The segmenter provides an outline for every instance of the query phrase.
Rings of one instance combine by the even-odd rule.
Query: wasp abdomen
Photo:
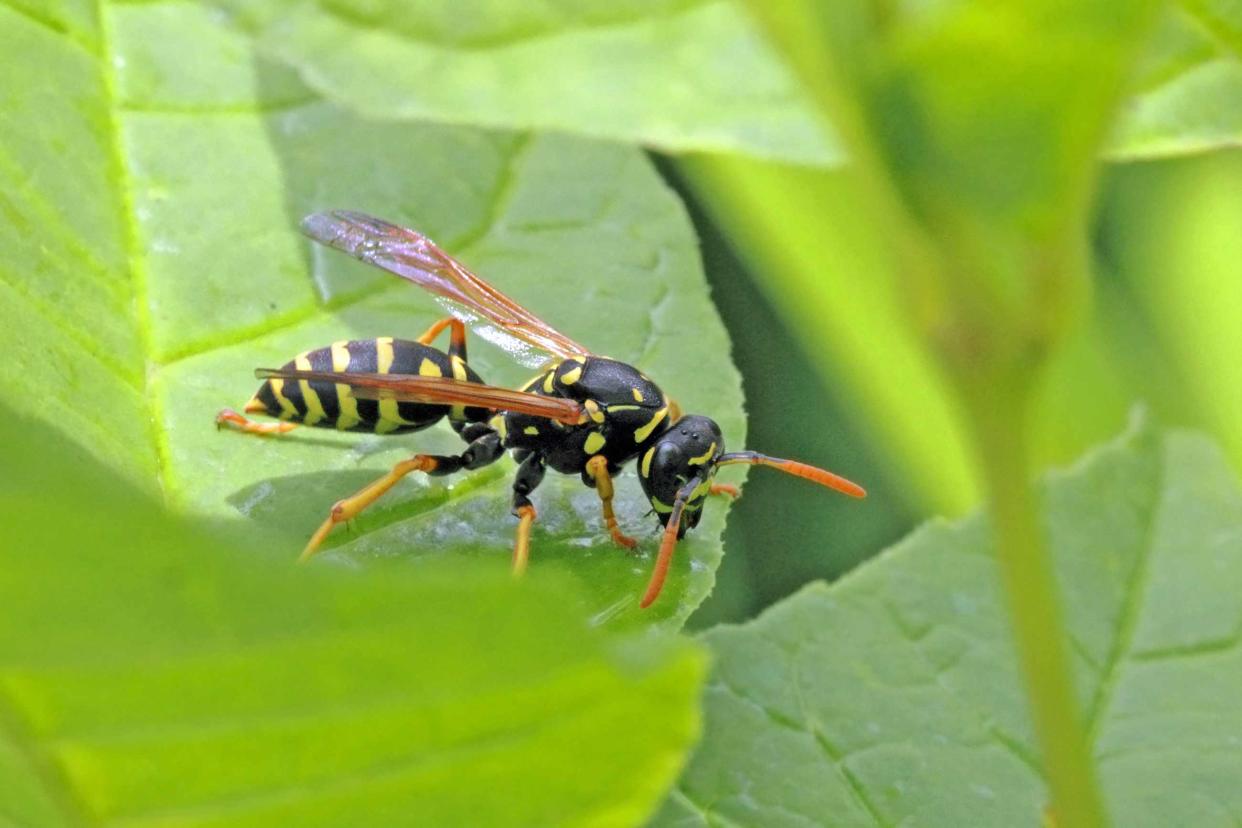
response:
[[[320,381],[271,379],[264,382],[245,408],[246,412],[259,413],[311,426],[383,434],[415,431],[428,427],[448,414],[457,422],[483,419],[488,415],[485,411],[444,405],[355,398],[348,385]],[[304,352],[282,367],[289,369],[344,372],[441,376],[482,383],[481,378],[461,359],[415,341],[381,337],[376,339],[338,341],[329,346]]]

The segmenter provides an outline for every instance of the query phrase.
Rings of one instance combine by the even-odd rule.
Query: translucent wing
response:
[[[386,270],[423,287],[444,300],[451,313],[471,325],[477,333],[499,345],[529,366],[535,367],[547,361],[542,357],[531,357],[523,343],[558,357],[585,356],[589,351],[535,316],[513,300],[475,275],[420,233],[359,212],[332,211],[309,215],[302,221],[301,229],[308,237]],[[480,317],[488,322],[480,325]]]
[[[282,369],[256,369],[255,376],[260,379],[308,380],[347,385],[356,398],[449,405],[461,405],[516,412],[549,419],[572,425],[584,421],[586,415],[581,405],[566,398],[545,396],[448,378],[412,375]]]

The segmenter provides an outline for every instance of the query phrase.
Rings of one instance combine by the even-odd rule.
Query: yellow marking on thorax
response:
[[[507,439],[507,422],[503,413],[495,415],[488,423],[498,434],[502,442]]]
[[[279,419],[293,419],[297,417],[297,409],[292,403],[283,393],[284,383],[284,379],[271,379],[269,381],[274,397],[282,409],[278,415]]]
[[[582,371],[582,367],[579,366],[563,373],[560,378],[562,383],[566,385],[571,385],[575,383],[580,379]]]
[[[603,424],[605,421],[605,415],[595,400],[587,399],[583,404],[586,411],[591,420],[598,424]]]
[[[654,446],[646,452],[642,458],[640,467],[642,477],[650,477],[651,464],[656,450]]]
[[[635,430],[634,435],[636,443],[640,444],[646,440],[654,431],[659,424],[664,420],[668,413],[668,407],[664,406],[656,411],[650,420],[644,425]]]
[[[606,440],[603,435],[593,430],[587,437],[584,443],[584,451],[588,454],[596,454],[604,447]]]
[[[644,396],[641,391],[641,390],[634,386],[631,390],[632,395],[636,402],[640,403],[644,403]]]
[[[526,426],[523,430],[524,434],[532,436],[537,436],[539,433],[539,429],[535,426]]]
[[[626,411],[640,410],[642,406],[626,404],[619,405],[609,405],[608,411],[611,413]]]
[[[701,465],[707,462],[713,455],[716,449],[716,443],[713,441],[710,445],[709,449],[703,454],[687,460],[689,465]]]
[[[335,427],[340,430],[347,430],[357,425],[361,420],[358,413],[356,399],[352,396],[351,389],[346,384],[336,383],[335,388],[338,402],[339,412]],[[350,357],[346,341],[333,342],[330,348],[333,370],[337,372],[349,371]]]
[[[550,394],[554,393],[554,386],[555,370],[549,370],[544,377],[543,384],[543,389],[545,393]]]
[[[325,418],[326,414],[318,394],[308,381],[303,379],[298,381],[308,413],[302,421],[307,425],[314,425]],[[300,370],[311,371],[311,364],[308,358],[308,352],[304,352],[295,358],[295,367]]]

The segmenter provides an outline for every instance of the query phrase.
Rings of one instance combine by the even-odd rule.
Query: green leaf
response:
[[[253,55],[250,43],[196,3],[104,5],[100,28],[67,17],[55,27],[0,5],[0,40],[12,80],[0,93],[0,200],[8,220],[0,223],[0,379],[12,406],[57,424],[65,434],[183,511],[210,516],[243,516],[285,532],[281,553],[292,557],[332,504],[415,451],[459,452],[462,445],[446,426],[395,439],[306,430],[275,441],[217,432],[211,421],[219,407],[242,405],[257,387],[252,371],[343,338],[418,334],[441,313],[427,295],[375,269],[309,244],[294,228],[306,212],[339,207],[362,209],[421,229],[552,324],[602,353],[638,364],[686,407],[716,417],[734,447],[744,442],[739,379],[728,359],[728,341],[708,297],[692,231],[681,206],[638,150],[570,137],[369,121],[318,97],[289,70]],[[637,612],[658,527],[631,474],[618,485],[621,525],[641,540],[642,558],[614,548],[602,531],[596,495],[575,479],[552,474],[534,497],[541,516],[534,535],[532,574],[563,565],[591,584],[594,614],[637,621],[684,618],[710,590],[726,507],[714,504],[674,565],[670,592],[649,612]],[[349,532],[334,534],[338,560],[393,556],[409,561],[468,555],[507,569],[512,529],[507,461],[473,476],[404,482]],[[470,361],[490,383],[516,383],[530,374],[476,337]]]
[[[1231,20],[1223,4],[1205,2],[1183,2],[1193,15],[1178,7],[1167,11],[1142,64],[1137,91],[1128,101],[1106,149],[1107,158],[1126,161],[1185,155],[1238,146],[1242,140],[1242,22],[1235,11]]]
[[[549,129],[644,144],[666,150],[724,150],[807,163],[830,164],[840,159],[834,142],[804,103],[799,88],[729,0],[629,0],[581,3],[576,0],[534,4],[488,2],[463,5],[455,0],[407,3],[396,0],[332,0],[324,2],[214,0],[257,36],[265,51],[293,65],[312,88],[371,117],[429,120],[515,129]]]
[[[980,515],[955,524],[934,522],[832,587],[814,584],[747,625],[713,630],[703,635],[717,659],[706,693],[706,738],[656,825],[894,825],[913,820],[926,825],[1040,825],[1046,794],[1010,639],[987,522]],[[1229,825],[1242,806],[1235,778],[1242,737],[1242,713],[1235,688],[1242,679],[1242,566],[1242,491],[1217,449],[1200,437],[1138,429],[1065,472],[1051,475],[1044,488],[1045,518],[1073,644],[1078,692],[1088,716],[1090,740],[1115,825]]]
[[[583,590],[566,581],[516,583],[490,566],[440,566],[412,572],[291,571],[283,563],[235,551],[236,538],[215,539],[211,526],[176,521],[49,427],[3,411],[0,434],[7,458],[0,494],[4,578],[0,586],[0,823],[19,825],[340,825],[364,820],[378,824],[565,825],[635,824],[648,816],[673,780],[699,728],[697,696],[706,667],[702,651],[685,640],[642,635],[640,641],[605,634],[582,623]]]

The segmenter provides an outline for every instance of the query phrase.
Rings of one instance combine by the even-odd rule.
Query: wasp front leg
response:
[[[614,488],[612,482],[612,478],[609,472],[607,459],[602,455],[595,455],[586,463],[586,470],[593,482],[600,499],[605,523],[614,542],[627,549],[632,549],[637,545],[637,541],[621,532],[613,508]]]
[[[377,500],[408,474],[419,471],[435,476],[448,475],[464,469],[477,469],[495,462],[504,452],[499,435],[484,424],[475,423],[463,430],[462,435],[470,444],[461,455],[449,456],[419,454],[398,463],[386,474],[352,495],[337,502],[331,509],[329,515],[309,540],[298,561],[304,562],[314,555],[323,541],[336,525],[353,519]]]

